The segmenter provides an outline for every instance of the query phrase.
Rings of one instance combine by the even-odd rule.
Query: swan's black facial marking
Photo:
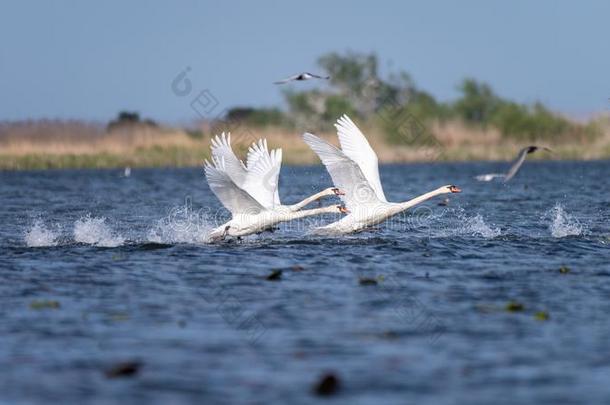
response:
[[[337,188],[333,188],[332,190],[334,194],[338,196],[344,195],[346,194]]]
[[[449,191],[452,193],[460,193],[461,191],[462,190],[458,188],[458,187],[454,185],[450,185],[449,187]]]

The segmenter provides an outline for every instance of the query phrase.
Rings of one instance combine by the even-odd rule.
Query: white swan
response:
[[[335,205],[316,209],[293,211],[284,206],[269,209],[265,207],[246,191],[236,185],[229,175],[226,166],[223,156],[212,156],[212,163],[205,161],[205,173],[207,181],[212,191],[226,208],[231,212],[232,216],[231,220],[211,231],[207,238],[211,242],[223,239],[227,236],[240,237],[260,232],[268,229],[279,223],[314,215],[345,212],[345,208],[340,205]],[[273,162],[270,155],[262,155],[252,166],[247,177],[258,177],[263,176],[273,170]]]
[[[378,158],[363,134],[346,114],[337,121],[336,125],[341,150],[312,134],[306,132],[302,138],[318,156],[326,167],[335,185],[346,194],[341,197],[350,213],[340,220],[325,226],[314,229],[312,233],[321,234],[342,234],[356,232],[380,223],[395,215],[435,196],[448,193],[457,193],[461,191],[458,187],[451,185],[444,186],[403,203],[392,203],[387,201],[381,185],[378,167]]]
[[[275,149],[269,152],[266,139],[260,139],[249,148],[245,164],[236,156],[231,146],[230,132],[226,136],[224,132],[220,136],[216,135],[212,140],[211,148],[213,156],[224,159],[226,172],[234,183],[253,197],[267,209],[275,209],[297,211],[314,201],[323,197],[343,194],[338,188],[330,187],[315,194],[295,204],[289,205],[281,205],[278,189],[279,176],[282,160],[282,149]],[[262,156],[270,163],[265,167],[268,171],[252,176],[248,176],[254,169],[254,165]]]

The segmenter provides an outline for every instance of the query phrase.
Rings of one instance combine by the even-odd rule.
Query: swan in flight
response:
[[[521,149],[517,157],[507,173],[505,174],[500,174],[496,173],[486,174],[479,175],[475,177],[476,180],[481,181],[489,182],[496,178],[504,178],[504,182],[507,182],[513,178],[517,173],[524,162],[527,155],[535,152],[540,149],[550,152],[553,152],[549,148],[532,145]]]
[[[279,205],[267,207],[245,189],[238,186],[231,176],[224,156],[212,153],[211,163],[206,160],[204,166],[206,179],[212,191],[226,208],[231,212],[232,216],[231,220],[211,231],[207,238],[210,242],[221,240],[227,236],[240,237],[264,231],[280,223],[310,216],[328,213],[346,213],[345,207],[339,205],[335,205],[314,209],[294,211],[288,206]],[[264,201],[273,201],[276,189],[266,188],[263,183],[266,179],[274,176],[276,169],[279,175],[279,162],[277,157],[281,158],[281,150],[277,149],[269,153],[260,153],[255,161],[249,163],[245,181],[248,189],[251,184],[258,184],[257,196]],[[256,157],[255,152],[251,159],[252,161]]]
[[[399,203],[388,202],[384,194],[380,180],[378,166],[378,158],[363,134],[346,114],[335,123],[341,148],[338,148],[310,133],[303,134],[303,139],[319,157],[329,173],[335,185],[341,189],[345,194],[341,197],[347,207],[348,215],[333,223],[313,230],[314,234],[342,234],[360,231],[380,223],[399,213],[436,196],[449,193],[460,193],[460,189],[453,185],[447,185],[405,202]]]
[[[284,84],[293,81],[302,81],[314,79],[318,79],[329,80],[331,76],[322,76],[306,72],[303,73],[297,74],[296,74],[287,78],[274,82],[274,84]]]
[[[245,164],[236,156],[231,146],[231,135],[223,132],[220,136],[216,135],[212,140],[211,147],[213,157],[223,157],[225,170],[234,183],[253,197],[267,209],[297,211],[315,201],[327,196],[340,195],[344,194],[336,187],[329,187],[295,204],[289,205],[283,205],[280,200],[278,189],[279,176],[282,159],[282,149],[276,149],[269,152],[266,139],[260,139],[252,144],[249,148]],[[253,174],[255,165],[260,158],[264,158],[269,165],[264,173]]]

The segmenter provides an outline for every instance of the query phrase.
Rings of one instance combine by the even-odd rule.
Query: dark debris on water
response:
[[[363,277],[359,278],[359,284],[365,286],[378,285],[378,283],[377,279],[373,278],[372,278]]]
[[[524,310],[525,309],[524,305],[516,301],[509,301],[505,307],[506,311],[511,312],[520,312]]]
[[[318,381],[314,386],[313,390],[316,395],[321,396],[328,396],[335,395],[340,389],[340,381],[338,377],[333,373],[328,373],[323,375],[322,375]]]
[[[279,269],[273,269],[270,274],[267,275],[265,279],[268,281],[277,281],[281,280],[282,275],[283,271]]]
[[[142,366],[142,363],[138,361],[125,361],[117,364],[107,369],[104,373],[107,378],[115,378],[132,377],[138,374],[139,371]]]

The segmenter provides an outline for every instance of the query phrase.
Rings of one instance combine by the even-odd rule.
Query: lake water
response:
[[[0,172],[0,402],[14,403],[224,403],[477,404],[610,403],[610,162],[527,162],[511,183],[474,181],[476,174],[502,171],[507,165],[494,163],[388,165],[381,168],[382,182],[389,201],[405,200],[445,184],[457,184],[464,192],[452,195],[444,207],[439,197],[369,232],[344,237],[323,238],[306,235],[311,226],[334,221],[335,215],[282,225],[278,231],[247,238],[240,243],[203,244],[204,232],[228,217],[208,188],[200,169],[133,169],[130,177],[122,178],[122,170],[81,170],[30,172]],[[284,203],[295,202],[331,184],[322,166],[283,168],[280,193]],[[327,372],[339,378],[340,388],[329,398],[316,397],[312,387]],[[142,364],[137,374],[123,378],[108,378],[104,371],[128,360]],[[283,270],[279,281],[265,279],[275,269]]]

